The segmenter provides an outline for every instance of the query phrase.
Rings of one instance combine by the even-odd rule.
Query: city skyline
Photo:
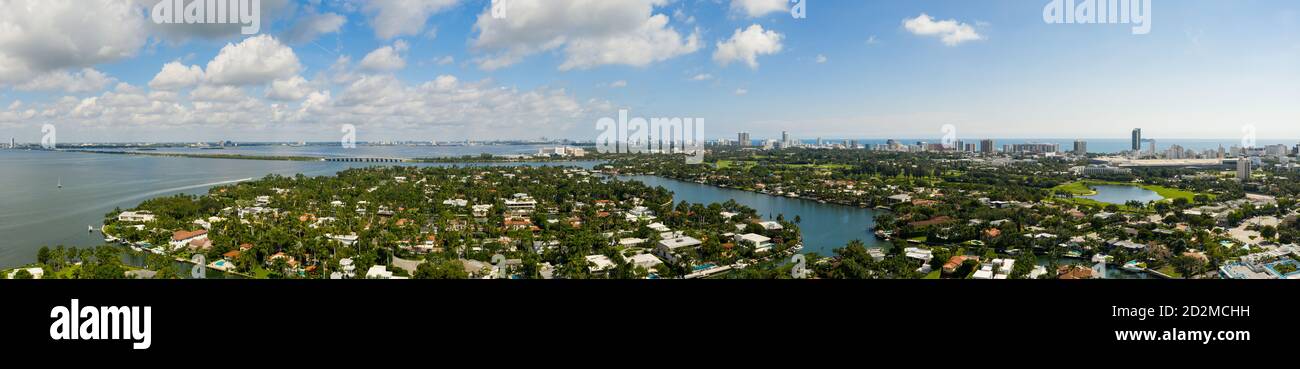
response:
[[[809,2],[805,19],[791,16],[788,2],[768,0],[640,0],[619,2],[508,0],[503,18],[494,18],[487,0],[332,2],[264,1],[261,34],[243,36],[237,27],[154,24],[147,15],[151,1],[113,0],[81,6],[58,0],[45,11],[30,14],[23,1],[7,2],[0,23],[16,31],[0,47],[0,135],[38,143],[41,124],[56,124],[62,142],[333,141],[343,123],[356,125],[360,141],[412,139],[440,141],[533,139],[542,135],[580,140],[596,137],[595,122],[624,108],[639,116],[683,116],[705,118],[707,137],[721,138],[743,130],[765,138],[797,127],[799,137],[876,138],[939,137],[942,125],[953,124],[961,137],[1106,139],[1141,125],[1153,137],[1215,139],[1239,137],[1244,126],[1254,126],[1262,137],[1300,137],[1300,90],[1298,12],[1294,2],[1261,0],[1246,6],[1210,0],[1155,3],[1151,33],[1135,36],[1126,25],[1048,24],[1042,18],[1045,2]],[[43,47],[62,34],[96,34],[60,49]],[[92,22],[67,22],[93,13]]]

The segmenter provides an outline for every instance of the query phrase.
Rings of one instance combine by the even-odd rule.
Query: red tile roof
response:
[[[173,233],[172,241],[181,241],[204,235],[206,235],[208,231],[206,230],[199,230],[195,231],[177,231]]]

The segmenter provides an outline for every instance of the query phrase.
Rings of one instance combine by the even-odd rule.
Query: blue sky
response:
[[[128,11],[104,25],[62,22],[53,26],[28,19],[8,8],[0,22],[25,31],[0,42],[0,135],[36,141],[41,124],[56,124],[64,141],[335,140],[340,124],[356,124],[364,140],[516,139],[546,136],[593,140],[597,118],[617,116],[617,108],[631,109],[632,116],[704,118],[709,137],[733,137],[736,131],[750,131],[755,138],[778,136],[783,129],[797,137],[937,138],[944,123],[956,125],[961,138],[1124,138],[1134,126],[1160,138],[1236,138],[1244,125],[1256,125],[1261,137],[1300,137],[1300,3],[1285,0],[1153,0],[1151,33],[1135,36],[1129,24],[1048,24],[1042,20],[1046,1],[807,1],[807,19],[793,19],[788,11],[763,11],[783,0],[541,0],[541,7],[513,8],[502,23],[492,23],[487,0],[265,2],[261,35],[155,26],[146,15],[150,1],[104,0],[100,1],[31,1],[53,10],[25,17],[77,18],[79,15],[113,13],[95,7],[127,1]],[[298,65],[237,75],[241,83],[220,83],[210,67],[224,53],[251,61],[288,48]],[[166,63],[203,69],[203,78],[165,90],[151,87]],[[319,15],[335,15],[346,20],[306,42],[291,42],[288,31]],[[97,39],[60,50],[33,50],[32,45],[58,43],[43,38],[119,30],[134,37]],[[365,57],[383,47],[392,47],[405,65],[380,70],[362,68]],[[302,77],[291,98],[269,98],[270,85]],[[107,45],[126,50],[116,55],[86,55]],[[486,61],[512,56],[506,66],[487,66]],[[960,32],[965,38],[949,43],[943,35]],[[447,81],[446,89],[430,92],[435,81]],[[735,52],[721,59],[719,43]],[[653,17],[666,17],[668,23],[654,28]],[[225,70],[262,65],[234,63]],[[625,40],[652,38],[643,46]],[[104,78],[87,78],[87,68]]]

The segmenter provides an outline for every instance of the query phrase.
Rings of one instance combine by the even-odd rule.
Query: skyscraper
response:
[[[1252,166],[1251,159],[1244,157],[1239,157],[1237,161],[1237,179],[1243,182],[1249,181],[1251,177]]]
[[[748,132],[738,132],[738,145],[742,147],[749,147],[752,143],[750,136]]]
[[[995,152],[995,144],[994,140],[988,139],[980,141],[979,148],[979,153],[991,154]]]
[[[1131,147],[1133,151],[1141,151],[1142,133],[1141,128],[1137,128],[1132,131],[1132,138]]]
[[[791,146],[791,144],[788,133],[787,131],[782,131],[781,147],[783,148],[787,148]]]
[[[1074,148],[1073,150],[1074,154],[1082,156],[1087,154],[1087,142],[1082,140],[1076,140],[1074,143]]]

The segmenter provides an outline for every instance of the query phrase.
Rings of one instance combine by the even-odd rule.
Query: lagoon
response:
[[[755,209],[759,215],[768,219],[773,219],[782,214],[785,220],[793,222],[796,215],[801,218],[800,227],[804,240],[803,253],[816,253],[821,256],[832,256],[834,249],[843,247],[852,240],[861,240],[868,248],[881,248],[890,246],[871,235],[875,225],[874,218],[879,210],[832,204],[824,204],[816,201],[767,195],[753,192],[719,187],[653,176],[623,176],[619,178],[639,181],[653,187],[658,186],[673,192],[675,202],[685,201],[695,203],[722,203],[734,199],[737,203]]]
[[[1083,197],[1105,203],[1112,204],[1123,205],[1130,201],[1137,201],[1145,204],[1149,202],[1164,200],[1165,198],[1154,191],[1149,190],[1138,186],[1126,185],[1095,185],[1090,187],[1097,192],[1097,194]]]

